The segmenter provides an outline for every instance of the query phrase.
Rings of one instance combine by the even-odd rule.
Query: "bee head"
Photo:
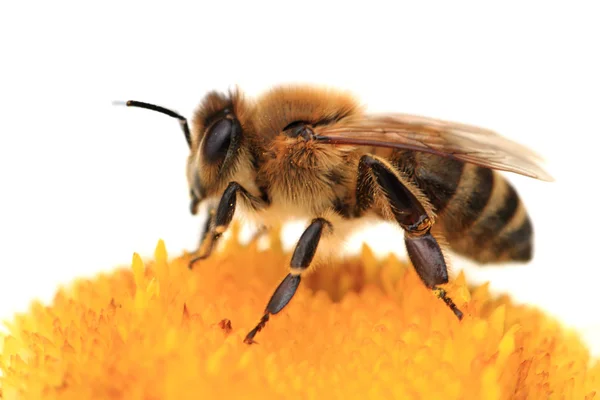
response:
[[[226,94],[211,92],[207,94],[193,116],[190,146],[190,153],[187,164],[187,176],[190,189],[191,202],[190,207],[192,214],[196,213],[198,204],[207,197],[217,196],[226,186],[239,168],[241,162],[248,159],[248,152],[244,145],[244,130],[248,129],[249,109],[241,94],[237,90]]]

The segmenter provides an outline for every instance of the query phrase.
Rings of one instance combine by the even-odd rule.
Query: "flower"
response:
[[[507,297],[492,299],[486,285],[469,289],[462,274],[445,288],[466,315],[460,323],[441,301],[422,285],[414,270],[392,256],[378,261],[366,246],[361,255],[330,267],[323,266],[304,279],[294,299],[281,313],[271,318],[252,346],[242,342],[247,332],[257,323],[273,290],[286,274],[289,257],[276,239],[267,251],[229,239],[222,250],[189,271],[187,254],[169,261],[163,241],[159,241],[153,261],[146,264],[135,254],[131,267],[77,282],[59,290],[50,306],[34,303],[29,312],[8,323],[9,334],[0,339],[0,399],[102,399],[307,398],[540,399],[555,398],[591,399],[600,397],[600,363],[591,361],[588,351],[576,335],[535,309],[513,305]]]

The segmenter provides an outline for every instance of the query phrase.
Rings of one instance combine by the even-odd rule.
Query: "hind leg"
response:
[[[424,284],[453,311],[457,318],[462,319],[463,314],[448,296],[445,291],[437,286],[448,282],[448,274],[444,255],[437,241],[430,231],[433,224],[431,213],[415,193],[418,193],[416,188],[411,189],[411,184],[403,180],[385,161],[373,156],[364,155],[359,162],[357,191],[356,195],[359,212],[363,212],[372,206],[376,195],[383,195],[394,219],[404,231],[404,240],[407,251],[414,268]]]

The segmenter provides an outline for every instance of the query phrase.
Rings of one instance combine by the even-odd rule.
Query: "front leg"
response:
[[[254,336],[263,329],[268,321],[270,316],[278,313],[288,304],[294,295],[300,283],[301,275],[310,265],[313,259],[324,230],[328,233],[332,228],[331,223],[322,218],[315,218],[306,229],[300,238],[297,244],[290,263],[290,272],[284,279],[277,288],[268,303],[261,319],[255,328],[248,333],[244,341],[245,343],[250,344],[254,343]]]
[[[209,244],[213,241],[208,239],[210,230],[213,225],[215,213],[216,211],[215,207],[210,206],[207,211],[207,216],[201,231],[198,249],[193,253],[198,254],[204,254],[212,252],[212,246]]]
[[[410,259],[417,273],[425,285],[434,291],[435,295],[444,301],[447,306],[451,309],[458,319],[462,319],[463,314],[446,294],[444,290],[436,286],[449,282],[447,268],[443,253],[437,241],[430,231],[433,224],[432,217],[418,196],[419,190],[411,183],[403,179],[388,164],[374,156],[366,155],[361,158],[359,165],[357,191],[356,195],[358,211],[362,212],[371,207],[378,192],[384,196],[391,210],[393,217],[405,232],[404,238],[407,251]]]
[[[242,198],[251,208],[256,209],[264,207],[263,201],[251,194],[237,182],[230,182],[223,194],[216,209],[210,209],[207,221],[199,249],[200,255],[192,259],[189,264],[189,268],[192,269],[194,264],[198,261],[208,258],[212,253],[218,240],[227,229],[232,221],[235,212],[237,201],[237,195],[240,194]]]

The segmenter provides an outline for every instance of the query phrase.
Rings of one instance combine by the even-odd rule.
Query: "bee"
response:
[[[227,93],[209,92],[196,110],[190,125],[186,118],[169,109],[137,101],[128,101],[126,105],[154,110],[178,119],[190,150],[187,165],[191,213],[196,215],[200,202],[211,204],[197,254],[189,266],[210,256],[218,240],[227,229],[239,208],[267,229],[293,217],[309,221],[292,254],[288,274],[274,291],[258,324],[246,335],[245,342],[251,344],[272,315],[279,313],[292,299],[301,281],[320,254],[325,254],[325,242],[332,237],[342,238],[354,231],[360,222],[371,219],[389,221],[398,225],[404,233],[404,244],[410,260],[422,282],[461,320],[464,314],[440,286],[448,282],[446,247],[480,263],[511,261],[527,262],[533,255],[533,227],[524,205],[515,189],[498,171],[507,171],[546,181],[553,180],[540,166],[540,157],[530,150],[491,131],[477,127],[425,117],[405,114],[373,114],[366,111],[352,94],[327,88],[302,85],[277,86],[252,100],[236,89]]]

